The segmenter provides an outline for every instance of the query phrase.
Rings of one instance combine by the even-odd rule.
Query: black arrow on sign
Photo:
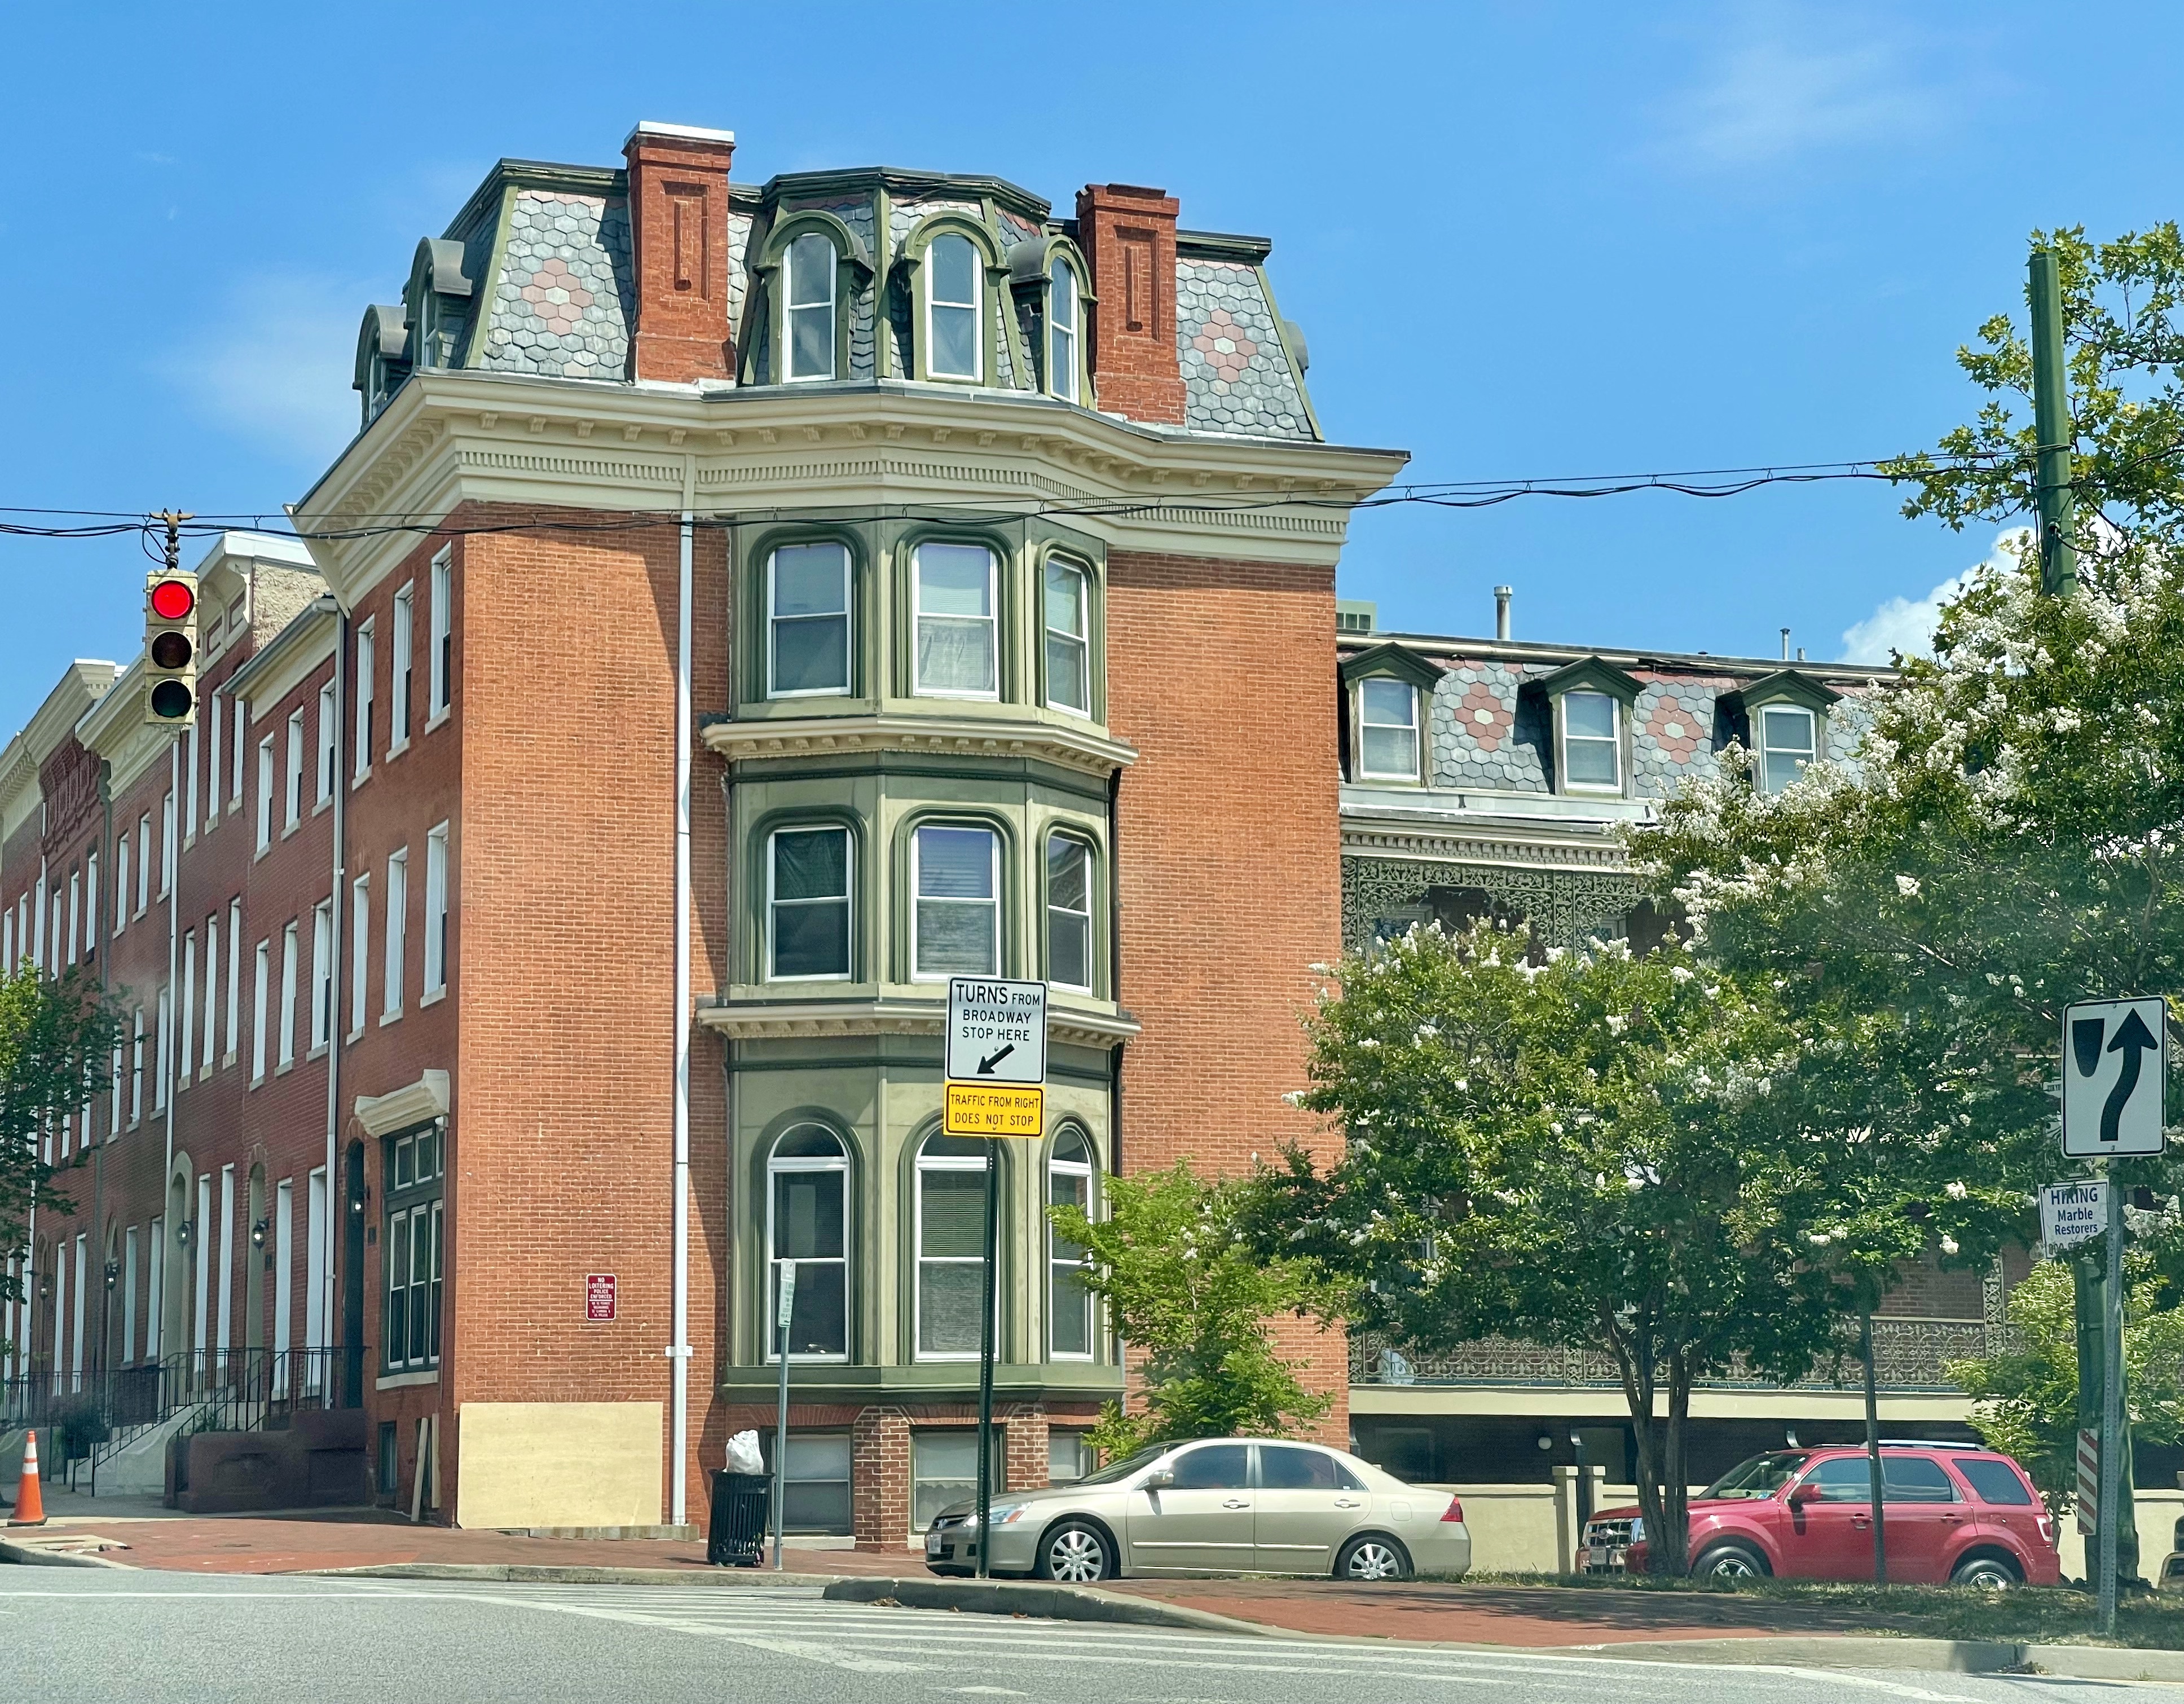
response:
[[[2101,1118],[2099,1140],[2105,1144],[2118,1141],[2120,1119],[2140,1079],[2143,1052],[2158,1047],[2158,1042],[2135,1009],[2131,1010],[2105,1050],[2123,1052],[2120,1072],[2104,1104]]]
[[[1014,1043],[1006,1044],[994,1054],[979,1061],[976,1074],[988,1075],[992,1073],[995,1066],[1014,1050]],[[2136,1055],[2132,1055],[2130,1068],[2136,1081]]]

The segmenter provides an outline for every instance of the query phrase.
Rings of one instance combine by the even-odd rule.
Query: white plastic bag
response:
[[[730,1473],[749,1475],[763,1475],[766,1471],[758,1433],[755,1430],[744,1430],[731,1435],[727,1446],[727,1468]]]

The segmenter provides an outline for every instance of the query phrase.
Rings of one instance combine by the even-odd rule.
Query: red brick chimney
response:
[[[731,132],[647,121],[638,124],[626,141],[629,212],[638,298],[632,374],[638,379],[681,382],[733,376],[734,363],[727,296],[728,171],[735,139]]]
[[[1120,185],[1090,185],[1080,191],[1077,199],[1079,243],[1090,265],[1097,300],[1093,308],[1092,364],[1100,408],[1144,421],[1180,424],[1185,420],[1184,391],[1176,344],[1176,236],[1178,202],[1161,190]]]

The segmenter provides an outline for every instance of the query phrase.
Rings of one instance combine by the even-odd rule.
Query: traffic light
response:
[[[153,571],[148,576],[146,608],[147,721],[154,725],[180,727],[194,723],[197,697],[198,590],[196,574],[175,568]]]

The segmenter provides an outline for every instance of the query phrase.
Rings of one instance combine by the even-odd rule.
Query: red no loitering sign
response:
[[[612,1273],[592,1273],[587,1275],[585,1316],[588,1322],[611,1322],[616,1317],[616,1276]]]

